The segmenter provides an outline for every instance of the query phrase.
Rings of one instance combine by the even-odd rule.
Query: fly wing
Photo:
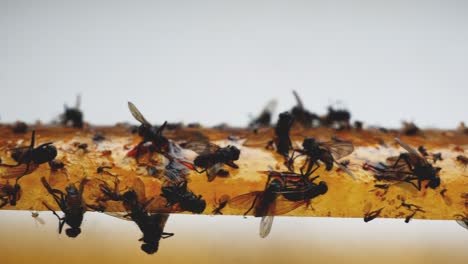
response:
[[[463,221],[465,220],[456,220],[456,221],[458,224],[466,229],[468,229],[468,222],[467,220]]]
[[[157,217],[156,215],[155,219],[158,223],[160,228],[162,229],[160,230],[164,230],[165,225],[169,217],[169,214],[164,213],[162,214],[157,214]]]
[[[344,141],[344,142],[331,141],[329,142],[324,142],[320,143],[320,146],[330,151],[332,155],[335,160],[338,160],[350,154],[354,151],[354,147],[352,143]]]
[[[335,164],[342,170],[350,176],[352,176],[350,177],[354,180],[356,180],[356,178],[352,172],[346,167],[344,166],[340,163],[335,161]]]
[[[297,104],[297,105],[300,109],[304,109],[303,103],[300,97],[296,91],[293,91],[293,94],[296,100]]]
[[[410,154],[423,160],[427,163],[426,159],[422,156],[420,154],[418,151],[405,143],[398,138],[395,138],[395,141],[402,147],[410,153]]]
[[[208,179],[209,182],[213,181],[218,173],[221,169],[223,165],[223,163],[217,163],[207,169],[207,173]]]
[[[128,213],[118,212],[104,212],[104,214],[118,218],[124,220],[128,221],[132,221],[132,219],[126,214]]]
[[[235,208],[244,209],[248,209],[252,204],[256,197],[257,197],[256,203],[258,203],[261,199],[263,195],[263,191],[256,191],[244,194],[232,198],[228,203],[229,206]]]
[[[271,230],[274,218],[274,216],[263,216],[260,222],[259,234],[261,238],[266,238],[269,234]]]
[[[133,189],[136,193],[138,197],[138,201],[141,203],[145,203],[146,201],[145,187],[144,182],[140,179],[142,178],[136,177],[132,187]]]
[[[278,103],[277,100],[273,99],[269,101],[265,107],[263,111],[263,113],[268,113],[273,114],[275,111]]]
[[[268,210],[268,215],[282,215],[290,212],[296,209],[301,206],[306,204],[307,200],[295,201],[297,202],[290,201],[281,196],[278,196],[275,201],[271,204]]]
[[[31,162],[28,170],[26,170],[26,165],[24,164],[21,165],[16,167],[0,167],[0,177],[4,179],[15,179],[21,176],[29,174],[33,172],[37,169],[39,165]]]
[[[81,94],[78,94],[76,100],[75,109],[80,109],[81,103]]]
[[[151,127],[152,126],[145,118],[133,103],[129,102],[128,103],[128,107],[131,113],[135,119],[139,121],[139,122],[147,127]]]
[[[211,153],[215,152],[220,148],[218,145],[211,143],[207,141],[191,141],[193,142],[189,142],[182,145],[183,148],[189,149],[195,152],[200,155],[203,154]]]

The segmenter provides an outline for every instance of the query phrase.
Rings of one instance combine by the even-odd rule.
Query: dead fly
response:
[[[385,208],[383,207],[379,209],[373,211],[367,212],[364,214],[364,222],[366,222],[366,223],[378,217],[379,216],[380,216],[381,211]]]
[[[226,206],[230,199],[230,197],[229,196],[225,194],[226,195],[222,195],[217,201],[215,197],[215,203],[214,201],[215,207],[212,212],[213,215],[222,215],[224,214],[220,211]]]
[[[289,151],[293,149],[292,144],[290,137],[290,131],[292,126],[294,122],[294,117],[288,112],[282,112],[279,116],[275,129],[275,137],[272,141],[271,140],[265,148],[270,149],[275,145],[277,153],[287,158],[289,157]]]
[[[155,198],[147,199],[145,193],[145,185],[138,177],[132,188],[122,194],[118,190],[117,182],[116,181],[114,190],[112,190],[105,184],[100,185],[101,190],[105,196],[102,200],[122,201],[124,207],[128,214],[122,215],[118,213],[106,213],[108,214],[123,219],[135,222],[144,236],[138,241],[142,241],[141,250],[148,254],[153,254],[157,252],[159,248],[159,243],[161,238],[165,239],[174,235],[173,233],[164,232],[164,227],[170,214],[156,214],[148,213],[147,208],[153,201]]]
[[[64,126],[70,125],[75,128],[82,128],[84,124],[83,119],[83,114],[81,110],[80,111],[81,97],[82,96],[78,95],[76,101],[75,107],[74,108],[70,108],[65,104],[64,106],[65,110],[63,114],[60,116],[62,125],[66,125]]]
[[[466,229],[468,229],[468,216],[467,214],[463,215],[462,214],[458,214],[453,216],[457,218],[456,222],[460,225]]]
[[[404,199],[404,198],[399,197],[402,202],[401,204],[397,209],[401,207],[405,207],[407,209],[412,212],[412,213],[405,218],[405,223],[409,223],[409,221],[417,214],[415,213],[421,212],[425,213],[424,212],[426,211],[421,208],[423,207],[414,204],[406,203]]]
[[[426,158],[430,158],[432,159],[434,164],[438,161],[442,161],[443,160],[442,155],[440,152],[436,153],[429,153],[424,146],[422,146],[422,145],[418,147],[418,151],[422,156]]]
[[[468,165],[468,157],[467,157],[463,155],[458,155],[456,158],[456,160],[459,164],[463,166],[463,167],[465,170]]]
[[[33,211],[32,213],[31,211],[31,215],[34,220],[35,224],[45,225],[45,220],[43,219],[39,216],[39,212],[35,211]]]
[[[310,179],[302,175],[291,172],[286,172],[268,171],[262,173],[268,173],[268,177],[264,191],[256,191],[240,195],[235,197],[228,202],[230,206],[238,208],[248,208],[244,215],[247,215],[252,209],[255,217],[262,217],[260,225],[260,237],[266,237],[270,232],[274,216],[285,214],[303,205],[309,205],[311,199],[324,194],[328,191],[327,185],[323,180],[317,184],[313,182],[318,176]]]
[[[9,203],[11,206],[15,206],[17,201],[20,199],[22,192],[20,185],[16,182],[15,185],[11,185],[8,181],[4,184],[0,184],[0,209]]]
[[[408,136],[412,136],[415,135],[420,132],[419,126],[418,128],[413,122],[403,122],[403,126],[401,130],[401,133]]]
[[[317,141],[313,138],[305,138],[302,144],[302,149],[294,149],[293,153],[287,163],[289,170],[294,171],[294,167],[295,159],[301,157],[305,157],[306,159],[300,169],[301,173],[307,177],[313,174],[320,166],[320,162],[324,163],[327,171],[332,170],[334,164],[351,176],[354,180],[354,175],[344,166],[336,161],[352,153],[354,150],[352,143],[347,141],[339,141],[335,140],[327,142],[321,142]],[[295,156],[295,152],[300,154]]]
[[[23,134],[27,132],[28,130],[28,126],[25,122],[19,121],[15,122],[15,123],[12,128],[12,132],[16,134]]]
[[[41,164],[45,163],[50,162],[56,158],[57,154],[57,149],[52,144],[52,142],[45,143],[38,146],[39,147],[34,147],[35,143],[35,132],[33,129],[32,133],[30,146],[26,147],[22,147],[14,148],[12,153],[12,157],[17,163],[16,165],[0,164],[0,166],[8,167],[9,168],[6,173],[1,176],[8,179],[16,178],[17,183],[20,178],[33,171]],[[24,164],[27,167],[24,169],[19,167]]]
[[[213,181],[218,174],[221,170],[223,165],[227,165],[232,168],[240,168],[234,162],[238,160],[240,155],[240,151],[237,147],[230,145],[226,147],[221,147],[215,144],[203,141],[196,141],[183,144],[181,144],[181,147],[192,150],[199,155],[194,159],[193,164],[182,160],[176,160],[178,161],[190,169],[194,170],[198,173],[202,173],[206,172],[208,177],[208,181]]]
[[[307,128],[319,126],[320,120],[319,116],[311,112],[306,109],[305,108],[302,101],[300,97],[296,91],[293,91],[293,94],[296,100],[297,105],[292,108],[291,112],[293,119],[303,127]]]
[[[399,182],[407,182],[411,184],[420,191],[423,180],[428,182],[425,188],[429,187],[433,189],[437,188],[440,184],[439,172],[441,168],[432,166],[429,162],[414,149],[397,138],[396,139],[397,143],[405,149],[408,153],[403,153],[396,157],[391,157],[387,159],[387,164],[382,163],[374,164],[365,163],[363,167],[364,169],[374,171],[376,180]],[[416,184],[412,181],[417,181],[417,184]]]
[[[74,238],[78,236],[81,232],[81,226],[83,219],[84,214],[86,210],[86,206],[83,199],[84,186],[89,181],[85,178],[82,179],[78,188],[73,184],[69,184],[66,188],[66,194],[60,190],[52,188],[44,177],[41,178],[42,183],[51,196],[52,195],[55,201],[61,210],[64,214],[64,217],[60,217],[47,203],[43,202],[44,205],[58,218],[59,222],[59,234],[61,233],[65,223],[71,228],[65,229],[67,236]]]
[[[189,211],[193,213],[200,214],[205,210],[206,206],[206,202],[201,195],[197,196],[191,191],[187,187],[187,181],[182,181],[178,183],[171,183],[161,188],[161,196],[165,198],[167,202],[165,206],[170,207],[177,206],[177,211]]]
[[[350,123],[351,115],[349,111],[343,109],[335,110],[333,107],[329,106],[328,108],[328,112],[325,116],[321,118],[321,124],[325,126],[332,127],[333,127],[339,130],[346,129],[350,129],[351,127]]]
[[[146,142],[151,142],[151,146],[149,150],[154,151],[163,155],[170,159],[170,158],[167,154],[169,151],[169,140],[161,134],[165,128],[167,124],[167,120],[161,127],[157,128],[151,125],[145,118],[133,103],[128,102],[128,106],[131,113],[135,119],[141,123],[138,129],[138,133],[143,140],[132,150],[126,156],[134,156],[137,160],[140,154],[145,151],[144,147]]]
[[[273,114],[275,110],[277,105],[277,101],[276,100],[272,100],[267,103],[267,104],[262,111],[258,117],[252,119],[252,121],[248,124],[249,129],[255,130],[261,127],[266,127],[270,126]]]

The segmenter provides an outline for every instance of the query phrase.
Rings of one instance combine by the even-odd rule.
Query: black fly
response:
[[[70,108],[66,105],[64,105],[65,110],[63,114],[61,116],[61,121],[62,125],[67,125],[71,124],[72,127],[77,128],[82,128],[84,124],[82,111],[80,109],[81,100],[81,96],[79,95],[78,95],[76,100],[76,104],[74,108]]]
[[[86,178],[82,179],[78,188],[73,184],[68,185],[66,188],[66,194],[60,190],[52,188],[44,177],[41,178],[42,183],[51,196],[52,195],[55,201],[64,214],[64,217],[60,217],[47,203],[43,202],[44,205],[58,218],[59,222],[59,233],[61,233],[65,222],[71,228],[65,229],[67,236],[72,237],[77,237],[81,232],[81,226],[83,219],[84,214],[86,211],[86,206],[84,202],[82,194],[83,194],[85,184],[89,181]]]

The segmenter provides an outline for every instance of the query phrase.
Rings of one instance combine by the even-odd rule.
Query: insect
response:
[[[294,122],[294,116],[288,112],[284,112],[279,114],[279,118],[275,128],[275,138],[269,142],[266,148],[271,149],[275,144],[277,153],[278,153],[286,158],[290,157],[289,156],[289,150],[293,149],[291,140],[289,135],[292,126]]]
[[[221,147],[215,144],[204,141],[194,141],[185,144],[181,144],[181,147],[192,150],[199,155],[194,159],[193,164],[188,162],[184,161],[178,159],[178,161],[186,166],[190,169],[194,170],[198,173],[202,173],[206,172],[209,181],[213,181],[220,171],[224,164],[236,169],[240,168],[234,162],[238,160],[240,155],[240,150],[235,146],[229,145],[225,147]],[[197,169],[202,167],[202,170]]]
[[[334,163],[342,170],[348,174],[354,179],[354,175],[344,166],[336,161],[350,154],[354,151],[354,145],[350,142],[336,139],[328,142],[320,142],[313,138],[305,138],[302,144],[302,149],[294,149],[293,154],[287,162],[288,167],[290,171],[294,171],[294,161],[299,157],[303,156],[307,157],[300,169],[301,173],[302,174],[308,177],[320,167],[319,161],[324,163],[327,171],[332,170]],[[295,153],[299,153],[300,154],[295,156]]]
[[[442,155],[439,151],[439,153],[429,153],[424,146],[420,145],[422,146],[417,147],[419,148],[417,149],[420,154],[421,155],[426,158],[430,157],[433,160],[434,164],[438,161],[440,160],[441,161],[443,160]]]
[[[18,163],[14,165],[4,164],[0,164],[2,166],[10,168],[6,174],[1,176],[4,178],[16,178],[17,183],[20,178],[31,172],[36,169],[38,165],[45,163],[50,162],[56,158],[57,154],[57,150],[55,146],[50,142],[42,144],[37,147],[34,147],[35,143],[35,130],[33,130],[32,133],[30,146],[26,147],[20,147],[13,149],[12,158]],[[26,165],[25,171],[18,167],[22,165]]]
[[[84,124],[83,119],[83,114],[81,110],[80,109],[81,101],[81,97],[79,94],[76,99],[76,103],[74,108],[69,108],[65,103],[64,108],[65,109],[64,113],[60,116],[62,125],[66,125],[64,126],[70,125],[75,128],[82,128]]]
[[[274,215],[285,214],[303,205],[309,205],[311,199],[324,194],[328,191],[328,186],[323,180],[317,184],[313,181],[319,177],[317,176],[310,179],[303,175],[290,172],[280,172],[272,171],[261,172],[268,174],[267,182],[263,191],[256,191],[240,195],[233,198],[229,201],[229,205],[238,208],[248,208],[244,215],[247,215],[252,209],[255,217],[262,217],[260,225],[260,235],[263,239],[270,233]]]
[[[468,216],[467,214],[463,215],[462,214],[458,214],[453,216],[459,219],[455,221],[458,223],[458,224],[466,229],[468,229]]]
[[[22,134],[26,133],[28,129],[28,125],[24,122],[20,121],[16,121],[12,128],[12,132],[16,134]]]
[[[228,195],[222,195],[217,201],[215,198],[215,206],[217,206],[213,209],[212,214],[217,215],[223,215],[223,213],[221,211],[227,204],[229,202],[230,198]]]
[[[31,212],[31,215],[34,220],[37,226],[37,222],[38,223],[41,225],[45,225],[45,220],[43,219],[39,216],[39,212],[35,211]]]
[[[129,156],[135,156],[138,160],[138,157],[144,149],[143,148],[145,143],[151,142],[151,146],[150,150],[162,154],[171,160],[171,157],[167,155],[169,151],[170,144],[168,139],[161,134],[167,125],[167,120],[161,127],[157,128],[151,125],[132,102],[128,102],[128,106],[131,113],[135,119],[141,123],[138,129],[138,133],[143,139],[136,147],[127,154]]]
[[[420,132],[419,126],[418,128],[415,124],[416,123],[410,122],[403,122],[403,126],[401,132],[405,135],[410,136],[415,135]]]
[[[406,153],[402,153],[397,157],[391,157],[386,160],[389,165],[382,163],[378,163],[377,165],[367,164],[364,165],[364,169],[372,170],[376,173],[375,178],[378,180],[407,182],[411,184],[420,191],[421,187],[423,181],[427,181],[426,189],[428,187],[435,189],[440,185],[440,180],[439,173],[441,169],[440,167],[434,167],[422,156],[414,149],[399,139],[395,138],[396,142],[406,150]],[[417,181],[416,185],[413,181]]]
[[[342,109],[336,110],[331,106],[327,108],[328,112],[325,116],[321,118],[321,121],[322,125],[330,127],[335,127],[340,130],[343,129],[350,129],[351,127],[350,123],[351,115],[349,111]]]
[[[291,110],[291,114],[294,120],[302,126],[306,128],[314,127],[318,125],[320,121],[320,120],[319,116],[305,109],[304,105],[300,97],[296,91],[293,91],[293,94],[296,100],[296,106],[294,106]]]
[[[64,214],[64,217],[61,217],[45,202],[42,203],[59,219],[59,234],[61,234],[64,225],[67,224],[70,228],[66,229],[65,231],[68,237],[77,237],[81,232],[81,226],[83,219],[84,214],[86,210],[86,205],[84,204],[83,197],[84,186],[89,180],[85,178],[82,179],[78,189],[74,184],[70,184],[65,188],[66,194],[60,190],[52,188],[44,177],[40,179],[42,183],[48,192],[53,198],[61,210]]]
[[[197,196],[191,191],[187,187],[187,181],[184,180],[178,183],[170,183],[169,185],[161,187],[161,196],[167,200],[166,207],[171,207],[177,204],[181,211],[189,211],[193,213],[200,214],[205,210],[206,206],[206,202],[201,195]]]
[[[20,186],[16,181],[15,185],[11,185],[8,181],[6,184],[0,184],[0,209],[9,203],[11,206],[15,206],[17,201],[19,200],[22,194],[22,191]]]
[[[467,157],[463,155],[459,155],[456,157],[456,161],[466,169],[466,168],[468,165],[468,157]]]
[[[277,105],[277,101],[275,100],[270,100],[264,108],[258,117],[254,118],[249,124],[248,127],[251,129],[257,129],[260,127],[266,127],[270,126],[272,116],[275,110]]]
[[[126,220],[130,220],[136,223],[143,235],[143,237],[138,241],[142,241],[141,249],[148,254],[153,254],[157,252],[159,248],[159,243],[161,238],[165,239],[174,235],[173,233],[164,232],[164,227],[170,214],[162,213],[149,213],[146,208],[154,201],[154,197],[150,199],[147,199],[145,193],[145,186],[141,179],[137,178],[134,184],[134,186],[122,194],[118,190],[118,180],[115,181],[115,186],[113,190],[106,184],[100,184],[100,188],[105,197],[99,200],[104,201],[112,200],[115,201],[121,201],[128,214],[122,215],[119,213],[107,213],[107,214]]]
[[[382,208],[369,212],[365,213],[364,218],[364,222],[366,222],[366,223],[378,217],[383,209],[385,208],[383,206]]]

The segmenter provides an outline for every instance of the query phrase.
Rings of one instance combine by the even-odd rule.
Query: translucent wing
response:
[[[150,127],[152,126],[145,118],[133,103],[129,102],[128,103],[128,107],[130,111],[134,118],[144,125],[148,127]]]
[[[320,143],[320,146],[330,151],[332,155],[335,160],[338,160],[350,154],[354,151],[354,147],[352,143],[344,141],[344,142],[331,141],[329,142],[324,142]]]
[[[132,187],[133,189],[136,193],[138,197],[138,201],[141,203],[145,203],[146,201],[145,187],[144,182],[140,179],[142,178],[136,177]]]
[[[82,95],[78,94],[76,100],[75,108],[78,109],[80,109],[81,103],[81,96]]]
[[[223,165],[223,163],[217,163],[215,164],[209,168],[207,170],[208,181],[210,182],[214,180],[216,176],[221,169]]]
[[[256,197],[258,196],[257,202],[260,200],[263,194],[263,191],[255,191],[249,193],[243,194],[232,198],[229,202],[228,205],[234,208],[247,209],[252,205],[252,204]]]
[[[104,212],[104,214],[118,218],[124,220],[128,221],[132,221],[132,219],[126,214],[128,213],[118,212]]]
[[[303,103],[300,97],[297,92],[293,90],[293,94],[296,100],[297,104],[297,105],[300,109],[304,109]]]
[[[281,196],[278,196],[275,201],[271,204],[268,210],[268,215],[282,215],[290,212],[296,209],[301,206],[305,205],[307,201],[305,200],[293,202],[288,200]]]
[[[395,138],[395,140],[397,143],[411,154],[419,157],[423,158],[418,151],[408,145],[402,141],[398,138]]]
[[[33,172],[37,169],[39,165],[34,163],[30,163],[29,169],[26,172],[26,165],[24,164],[21,165],[16,167],[0,167],[1,168],[0,173],[0,177],[4,179],[15,179],[21,176],[29,174]]]
[[[165,225],[169,217],[169,214],[152,214],[151,217],[158,223],[161,230],[164,230]]]
[[[263,113],[268,113],[273,114],[275,111],[278,103],[277,100],[273,99],[269,101],[265,107],[263,111]]]
[[[269,234],[271,230],[274,218],[274,216],[263,216],[260,222],[259,234],[261,238],[266,238]]]
[[[221,148],[218,145],[211,143],[207,141],[193,141],[180,145],[184,148],[189,149],[195,152],[200,155],[200,154],[204,154],[216,152],[216,151]]]
[[[461,220],[456,220],[456,221],[458,224],[466,229],[468,229],[468,220],[465,221]]]
[[[350,176],[352,176],[350,177],[354,180],[356,180],[356,178],[352,172],[346,167],[344,166],[340,163],[335,161],[335,164],[342,170]]]

